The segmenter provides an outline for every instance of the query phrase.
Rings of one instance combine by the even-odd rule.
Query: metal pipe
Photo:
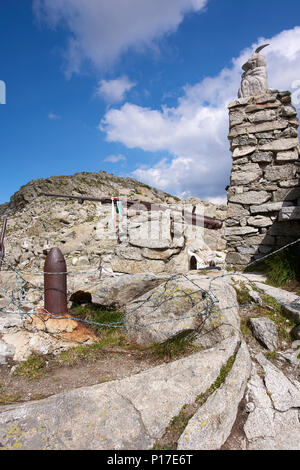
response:
[[[205,216],[200,216],[195,213],[191,213],[187,212],[183,209],[181,211],[177,209],[171,209],[174,212],[182,212],[182,215],[184,215],[184,220],[186,223],[198,226],[202,226],[207,229],[216,230],[222,228],[223,223],[221,220]],[[157,211],[164,211],[169,210],[171,207],[163,206],[147,201],[125,200],[120,199],[117,197],[115,197],[114,203],[119,199],[125,207],[125,205],[129,206],[135,205],[138,210]],[[39,195],[50,197],[61,197],[71,199],[75,199],[82,203],[82,202],[87,201],[92,201],[106,203],[111,203],[111,198],[108,197],[104,198],[98,198],[87,196],[78,196],[62,194],[54,193],[42,193]]]
[[[67,269],[64,257],[61,251],[57,248],[52,248],[46,258],[44,268],[44,307],[47,312],[56,315],[63,315],[68,312],[67,303]]]

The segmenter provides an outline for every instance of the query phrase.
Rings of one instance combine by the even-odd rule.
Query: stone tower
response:
[[[267,78],[265,61],[259,53],[260,47],[243,67],[245,71],[239,93],[240,98],[229,104],[230,140],[233,162],[232,166],[230,186],[227,192],[228,209],[225,233],[228,253],[226,260],[228,264],[243,266],[295,240],[300,238],[300,161],[299,156],[300,148],[297,129],[299,125],[295,108],[291,103],[291,92],[267,89]]]

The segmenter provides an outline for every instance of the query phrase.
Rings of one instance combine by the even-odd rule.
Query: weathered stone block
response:
[[[263,110],[261,111],[255,112],[254,114],[249,116],[248,119],[251,121],[249,122],[257,123],[271,121],[275,120],[277,116],[275,111],[273,110]]]
[[[299,183],[299,179],[297,178],[295,179],[281,181],[279,182],[279,186],[283,188],[289,188],[296,187]]]
[[[299,157],[298,150],[292,150],[294,151],[290,151],[278,152],[276,156],[276,160],[281,161],[295,161],[299,159]]]
[[[231,202],[235,202],[241,204],[255,205],[255,204],[259,205],[264,203],[268,201],[271,197],[271,196],[268,192],[264,191],[250,191],[240,194],[231,195],[229,198],[230,203]]]
[[[228,206],[227,217],[230,218],[238,218],[249,215],[249,210],[245,209],[242,205],[229,203]]]
[[[280,210],[283,206],[283,205],[288,206],[292,205],[293,204],[289,202],[271,202],[273,203],[263,204],[259,206],[251,206],[250,209],[251,214],[264,213],[275,212]]]
[[[246,114],[245,116],[244,112],[237,110],[239,111],[234,110],[236,111],[231,111],[229,115],[230,126],[235,126],[233,125],[241,124],[246,118]]]
[[[234,149],[233,154],[232,153],[233,158],[238,158],[243,156],[248,155],[252,153],[256,150],[256,146],[246,146],[242,147],[238,147]]]
[[[244,171],[233,171],[231,174],[231,183],[235,185],[246,185],[257,180],[262,174],[262,172],[259,168],[258,170],[254,172]]]
[[[247,220],[248,225],[256,227],[267,227],[273,224],[273,220],[272,222],[271,218],[262,216],[256,216],[254,217],[249,217]]]
[[[275,121],[272,121],[259,124],[244,124],[238,125],[231,129],[231,130],[229,134],[229,138],[237,137],[238,136],[244,134],[255,134],[260,132],[264,132],[277,129],[285,129],[288,125],[288,121],[284,120],[279,120]]]
[[[230,235],[243,235],[253,233],[257,233],[258,231],[258,229],[251,227],[226,227],[225,230],[225,236]]]
[[[283,139],[275,140],[273,141],[260,146],[259,147],[260,150],[280,151],[289,150],[294,148],[298,146],[299,142],[298,138],[286,138],[288,139]]]
[[[264,176],[267,180],[271,181],[275,181],[291,179],[295,176],[296,171],[293,165],[283,165],[281,166],[275,166],[267,167],[265,170]]]
[[[282,109],[282,115],[285,117],[292,117],[297,116],[297,112],[295,108],[292,106],[284,106]]]
[[[250,318],[249,323],[250,321],[250,326],[252,330],[253,334],[257,340],[261,343],[268,349],[272,351],[276,350],[278,347],[278,331],[276,326],[274,322],[267,318],[263,317],[261,318]]]
[[[246,146],[255,146],[257,143],[257,138],[253,135],[243,135],[238,137],[237,137],[232,140],[231,146],[234,150],[235,147]]]
[[[252,155],[251,156],[251,160],[255,163],[270,163],[273,161],[274,155],[272,152],[256,152]]]
[[[235,252],[234,253],[232,252],[233,253],[228,253],[226,257],[226,263],[236,265],[244,265],[248,264],[251,260],[252,256]]]

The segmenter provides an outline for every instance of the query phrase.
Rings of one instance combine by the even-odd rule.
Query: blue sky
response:
[[[6,202],[15,191],[33,179],[83,171],[94,172],[104,170],[120,176],[131,176],[181,197],[197,196],[215,202],[224,200],[231,167],[231,157],[227,140],[228,126],[227,103],[236,97],[241,75],[241,66],[259,43],[270,42],[271,46],[265,50],[269,66],[269,87],[292,91],[294,103],[298,109],[300,98],[300,1],[254,0],[250,2],[232,0],[1,0],[0,5],[0,80],[6,83],[6,104],[0,104],[0,144],[1,170],[0,203]]]

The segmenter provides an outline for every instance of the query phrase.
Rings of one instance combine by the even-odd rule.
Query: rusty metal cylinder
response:
[[[47,256],[44,267],[44,307],[47,312],[56,315],[62,315],[67,313],[67,272],[66,274],[67,269],[64,257],[61,251],[57,248],[52,248]]]

